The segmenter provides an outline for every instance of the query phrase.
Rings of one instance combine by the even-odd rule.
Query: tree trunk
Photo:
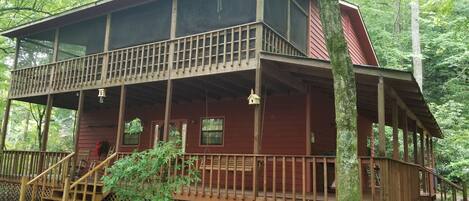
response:
[[[411,4],[411,25],[412,39],[413,61],[413,68],[414,76],[421,90],[422,90],[423,86],[423,78],[422,59],[420,43],[419,24],[419,2],[418,0],[414,0]]]
[[[342,25],[340,9],[338,0],[320,0],[321,15],[321,19],[326,39],[327,47],[330,57],[334,82],[334,89],[336,121],[337,132],[336,165],[336,179],[337,199],[340,201],[357,201],[361,200],[360,196],[359,173],[358,168],[357,145],[357,117],[356,94],[356,86],[352,62],[348,50],[344,34]]]

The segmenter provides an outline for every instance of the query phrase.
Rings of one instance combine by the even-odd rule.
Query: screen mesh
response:
[[[177,32],[176,34],[178,37],[207,31],[255,21],[256,17],[256,0],[179,0],[178,5]]]
[[[110,43],[110,49],[115,49],[135,45],[168,39],[169,39],[170,35],[171,14],[172,6],[171,0],[157,0],[157,1],[132,8],[116,12],[112,14],[111,22]]]
[[[293,4],[290,8],[290,12],[291,16],[290,20],[291,26],[290,41],[299,49],[303,51],[307,50],[306,49],[307,37],[307,15],[304,14],[300,9],[300,8]]]
[[[280,33],[282,36],[286,37],[287,35],[288,13],[288,0],[266,0],[264,4],[264,21],[276,31]]]
[[[63,60],[75,57],[78,57],[103,51],[105,34],[106,19],[105,16],[94,19],[88,20],[73,24],[60,28],[59,35],[59,46],[58,59]]]
[[[293,0],[296,1],[307,13],[309,9],[308,10],[309,6],[309,0]]]
[[[19,47],[17,68],[23,68],[37,66],[45,64],[52,62],[53,54],[53,50],[55,35],[55,30],[50,30],[48,31],[42,32],[24,37],[20,39],[20,43]]]

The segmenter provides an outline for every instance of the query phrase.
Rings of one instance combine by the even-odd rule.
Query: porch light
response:
[[[251,105],[259,105],[260,103],[260,98],[261,100],[260,96],[259,96],[256,94],[255,94],[253,89],[251,89],[251,93],[249,97],[248,98],[248,104]]]
[[[105,96],[106,98],[106,93],[105,89],[101,88],[102,89],[98,89],[98,91],[99,103],[103,103],[104,101]]]

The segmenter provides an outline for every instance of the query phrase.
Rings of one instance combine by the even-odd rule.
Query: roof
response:
[[[377,123],[377,85],[381,76],[384,81],[386,98],[385,102],[386,108],[386,125],[392,125],[392,103],[391,99],[395,99],[397,96],[399,106],[407,110],[407,115],[412,119],[416,119],[415,124],[426,129],[434,137],[442,138],[443,134],[436,120],[430,110],[416,81],[411,72],[397,70],[365,65],[354,65],[354,69],[357,85],[357,104],[359,112],[371,120]],[[303,57],[298,57],[281,55],[263,52],[261,55],[261,61],[270,64],[275,63],[282,71],[290,73],[293,76],[313,86],[333,95],[333,87],[332,68],[329,61]],[[403,127],[401,122],[399,127]]]
[[[2,35],[10,38],[27,35],[41,31],[59,27],[76,22],[81,21],[99,16],[118,10],[125,8],[139,5],[145,3],[150,2],[155,0],[99,0],[94,2],[77,7],[60,13],[31,22],[21,25],[17,26],[7,30],[0,33]]]

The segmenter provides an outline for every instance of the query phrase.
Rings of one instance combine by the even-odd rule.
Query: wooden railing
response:
[[[256,68],[257,58],[257,52],[263,51],[294,56],[302,56],[306,55],[296,48],[278,33],[263,23],[250,23],[164,41],[155,42],[71,59],[34,67],[19,69],[12,71],[11,86],[9,96],[13,98],[66,92],[87,89],[101,88],[127,84],[156,81],[170,78],[179,78],[251,69]]]
[[[72,166],[75,153],[73,152],[63,158],[47,168],[47,169],[32,179],[28,181],[28,177],[23,177],[21,181],[20,201],[31,200],[40,200],[44,197],[50,195],[53,189],[62,187],[65,181],[70,175],[70,170]]]
[[[432,170],[424,167],[420,167],[420,176],[424,182],[421,186],[421,190],[422,194],[433,197],[437,200],[442,201],[456,201],[461,200],[457,198],[462,198],[463,201],[468,201],[467,190],[467,186],[463,185],[458,185],[447,179],[437,174]]]
[[[58,152],[50,152],[28,151],[4,151],[0,155],[0,180],[6,180],[8,181],[19,182],[22,177],[26,177],[28,180],[34,178],[41,172],[56,163],[69,154],[70,153]]]

